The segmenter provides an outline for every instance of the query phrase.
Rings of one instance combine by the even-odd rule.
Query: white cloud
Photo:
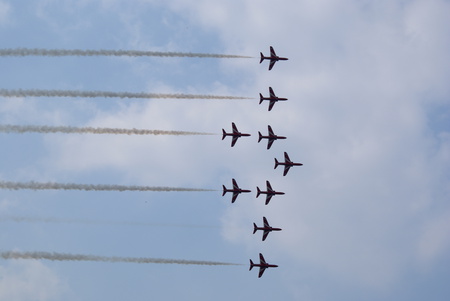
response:
[[[67,287],[52,270],[40,262],[32,260],[33,261],[13,261],[5,266],[0,266],[0,300],[8,301],[12,300],[16,301],[37,300],[47,301],[54,300],[61,300],[61,298],[67,291]]]
[[[11,17],[11,15],[12,11],[11,6],[8,2],[2,1],[0,1],[0,25],[3,25],[8,23]]]
[[[51,155],[54,170],[85,172],[106,168],[124,171],[126,178],[144,182],[205,184],[214,175],[229,181],[229,176],[239,176],[248,186],[262,185],[267,178],[288,194],[264,206],[261,199],[237,205],[227,212],[224,219],[224,236],[231,241],[245,245],[252,252],[258,249],[255,238],[242,235],[242,228],[265,215],[285,230],[268,238],[276,243],[268,245],[267,249],[277,250],[296,265],[310,265],[326,272],[338,282],[379,289],[391,288],[404,274],[407,267],[415,266],[418,257],[426,264],[438,260],[449,247],[447,216],[434,219],[432,205],[448,196],[448,134],[435,135],[430,127],[426,107],[438,99],[448,106],[450,70],[448,56],[450,49],[449,36],[448,1],[379,2],[375,4],[362,1],[305,1],[301,2],[245,1],[171,1],[172,8],[195,23],[216,30],[231,54],[237,49],[245,54],[267,52],[268,44],[273,44],[280,54],[290,57],[289,62],[279,62],[271,72],[267,72],[267,65],[247,67],[255,82],[245,93],[267,92],[267,85],[273,86],[279,95],[290,97],[288,102],[276,105],[272,113],[256,105],[256,101],[227,103],[221,102],[193,101],[187,104],[179,101],[149,102],[145,105],[133,105],[112,116],[99,115],[90,124],[97,126],[115,126],[182,130],[217,131],[235,121],[243,132],[250,128],[253,134],[271,124],[282,135],[289,136],[285,142],[276,143],[273,150],[267,151],[254,140],[241,139],[234,149],[229,148],[229,141],[220,141],[220,137],[150,137],[146,138],[81,136],[46,138],[51,148],[56,149]],[[273,156],[280,158],[285,149],[293,159],[306,164],[302,167],[292,169],[287,177],[282,177],[279,170],[273,171]],[[165,171],[157,174],[147,170]]]

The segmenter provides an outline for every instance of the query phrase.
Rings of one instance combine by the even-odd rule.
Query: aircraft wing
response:
[[[275,136],[275,135],[270,125],[268,125],[268,130],[269,136]]]
[[[232,182],[234,190],[235,189],[239,189],[239,187],[235,179],[233,177]]]
[[[291,167],[290,165],[285,165],[283,176],[286,176],[288,172]]]
[[[238,137],[237,136],[233,136],[232,138],[231,147],[233,147],[237,141]]]
[[[273,87],[269,87],[269,91],[270,97],[275,98],[276,98],[276,96],[272,88]]]
[[[259,253],[260,260],[260,264],[266,264],[266,262],[262,254],[263,253]]]
[[[272,60],[271,58],[269,65],[269,69],[267,70],[271,70],[273,67],[276,61],[277,60]]]
[[[233,191],[232,203],[234,203],[237,198],[237,197],[239,194],[240,193],[234,192]]]
[[[269,192],[273,192],[273,190],[269,181],[266,181],[267,191]]]
[[[263,223],[264,227],[270,227],[270,226],[266,218],[264,216],[263,219]]]
[[[260,278],[263,274],[266,268],[267,267],[260,267],[258,278]]]
[[[274,139],[270,139],[270,137],[268,140],[267,149],[270,149],[274,141]]]
[[[289,157],[287,153],[288,152],[284,152],[285,162],[288,163],[292,163],[292,162]]]
[[[273,47],[271,45],[270,48],[270,55],[272,56],[276,56],[276,54]]]
[[[262,238],[262,242],[263,240],[264,242],[267,237],[270,231],[264,230]]]
[[[270,100],[269,107],[268,106],[268,111],[272,111],[271,110],[273,107],[276,101],[272,100]]]
[[[271,194],[267,194],[265,204],[266,205],[269,203],[273,195]]]
[[[237,128],[234,122],[232,124],[232,128],[233,132],[233,133],[237,134],[235,133],[239,133]]]

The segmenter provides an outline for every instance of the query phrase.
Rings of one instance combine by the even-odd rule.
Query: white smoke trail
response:
[[[211,133],[180,131],[147,130],[143,129],[139,129],[105,128],[83,127],[57,126],[37,126],[31,125],[27,126],[15,125],[0,125],[0,132],[7,133],[65,133],[69,134],[73,133],[82,134],[111,134],[134,135],[216,135]]]
[[[44,259],[54,261],[86,261],[107,262],[142,263],[176,264],[193,265],[241,265],[239,264],[210,261],[184,260],[141,257],[119,257],[113,256],[113,257],[89,255],[49,252],[30,252],[8,251],[0,252],[0,257],[4,259]]]
[[[141,57],[148,57],[152,56],[163,57],[185,57],[208,58],[254,58],[250,56],[232,55],[221,54],[201,53],[168,52],[143,51],[133,50],[96,50],[64,49],[42,49],[20,48],[16,48],[14,49],[0,49],[0,56],[50,56],[54,57],[69,56],[118,56]]]
[[[214,191],[216,190],[204,189],[169,187],[138,186],[118,185],[103,185],[85,184],[63,183],[57,183],[53,182],[41,183],[32,181],[30,182],[20,182],[0,181],[0,189],[21,190],[25,189],[36,190],[73,190],[96,191],[149,191],[170,192],[174,191],[178,192],[193,191]]]
[[[185,224],[158,223],[131,221],[98,220],[66,218],[44,217],[15,216],[0,215],[0,222],[35,223],[59,223],[76,224],[99,225],[107,225],[130,226],[153,227],[167,227],[186,228],[209,229],[216,229],[220,226],[205,225]]]
[[[60,90],[21,89],[0,89],[0,96],[7,97],[79,97],[96,98],[100,97],[107,98],[123,98],[146,99],[251,99],[253,98],[234,96],[207,95],[185,94],[172,94],[150,93],[138,92],[140,93],[130,92],[95,91]]]

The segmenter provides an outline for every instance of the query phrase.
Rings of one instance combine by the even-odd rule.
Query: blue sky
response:
[[[63,252],[111,256],[132,256],[233,262],[243,266],[199,266],[17,260],[0,260],[0,300],[111,300],[186,299],[209,300],[251,299],[268,300],[447,300],[449,296],[450,238],[450,171],[449,85],[450,71],[450,2],[444,0],[372,1],[213,1],[38,0],[28,3],[0,0],[0,48],[122,49],[236,54],[256,57],[251,59],[28,57],[1,57],[0,89],[67,89],[250,96],[253,100],[146,100],[39,98],[0,98],[1,124],[117,127],[212,132],[230,131],[231,121],[253,137],[240,139],[234,148],[217,136],[180,137],[162,136],[0,134],[0,179],[7,181],[49,181],[100,184],[171,186],[219,189],[213,192],[166,192],[0,191],[0,243],[2,250]],[[259,252],[280,268],[268,270],[260,280],[255,271],[248,272],[248,258],[256,260]],[[270,151],[257,142],[257,131],[266,132],[268,123],[288,140],[276,141]],[[236,178],[241,187],[254,190],[231,204],[231,196],[221,197],[221,185],[231,186],[231,178]],[[255,197],[256,186],[264,186],[266,179],[286,196],[275,196],[268,206]],[[281,159],[284,151],[305,166],[292,168],[286,177],[273,168],[274,157]],[[258,64],[260,51],[266,54],[270,45],[290,61],[277,63],[272,71],[267,72],[267,63]],[[261,224],[263,215],[282,232],[272,233],[264,243],[259,235],[251,235],[253,222]],[[271,112],[256,99],[260,92],[267,96],[269,86],[289,101],[276,104]],[[17,222],[11,218],[26,217],[34,220]],[[130,221],[149,225],[130,225]]]

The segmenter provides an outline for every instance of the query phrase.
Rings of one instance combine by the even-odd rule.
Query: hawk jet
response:
[[[226,136],[232,136],[232,140],[231,145],[232,148],[235,144],[238,138],[246,136],[252,136],[249,134],[239,132],[234,122],[232,122],[232,131],[231,133],[227,133],[223,128],[222,131],[223,135],[222,136],[222,140],[224,140]]]
[[[268,135],[266,136],[262,135],[259,131],[258,133],[259,137],[258,139],[258,143],[263,139],[268,139],[267,149],[270,149],[274,141],[278,139],[286,139],[286,137],[282,136],[275,135],[270,125],[268,125]]]
[[[269,67],[268,71],[269,70],[271,70],[276,62],[282,60],[288,60],[288,58],[281,57],[277,56],[272,46],[270,46],[270,56],[265,57],[261,51],[260,54],[260,64],[266,59],[270,60]]]
[[[232,199],[232,203],[234,203],[237,197],[240,193],[248,193],[252,191],[250,190],[245,190],[240,188],[237,183],[235,179],[234,178],[232,179],[233,187],[232,189],[227,189],[224,184],[223,186],[223,192],[222,196],[223,196],[228,192],[232,192],[233,194]]]
[[[259,267],[259,271],[258,278],[260,278],[263,274],[266,268],[273,268],[278,267],[278,265],[268,264],[261,253],[259,253],[260,263],[258,264],[253,263],[253,262],[250,258],[250,266],[249,270],[252,270],[253,267]]]
[[[284,165],[284,171],[283,176],[286,176],[289,170],[292,166],[301,166],[304,164],[300,163],[295,163],[291,161],[287,153],[285,152],[284,151],[285,162],[278,162],[278,161],[275,157],[275,165],[274,169],[275,169],[279,166],[277,165]]]
[[[266,238],[270,232],[275,231],[279,231],[283,230],[280,228],[275,228],[270,226],[266,218],[264,216],[263,219],[263,227],[259,227],[254,223],[253,222],[254,228],[253,234],[255,234],[257,230],[263,230],[262,242],[263,240],[264,242]]]
[[[271,198],[275,195],[283,195],[286,193],[282,192],[278,192],[272,189],[271,185],[269,181],[266,181],[267,191],[261,191],[258,186],[257,189],[257,193],[256,197],[258,198],[260,194],[266,194],[266,198],[265,205],[266,205],[270,202]]]

